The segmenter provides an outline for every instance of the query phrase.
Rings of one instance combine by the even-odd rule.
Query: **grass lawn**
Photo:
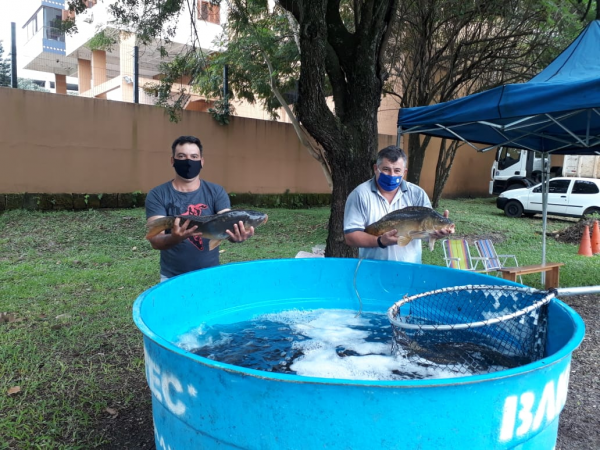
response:
[[[132,305],[138,295],[158,282],[158,255],[144,238],[144,209],[127,210],[93,210],[81,212],[43,212],[9,211],[0,214],[0,315],[0,344],[0,448],[88,448],[107,445],[106,422],[121,420],[120,412],[133,408],[150,408],[150,393],[142,388],[145,384],[142,337],[132,321]],[[221,246],[222,263],[260,259],[291,258],[300,250],[309,251],[316,245],[324,245],[327,233],[328,207],[305,210],[268,209],[269,220],[249,242],[237,245],[226,242]],[[516,255],[521,266],[541,262],[541,218],[509,219],[495,207],[494,199],[443,200],[439,210],[448,209],[456,224],[457,236],[492,236],[498,253]],[[560,243],[549,237],[547,241],[547,261],[565,262],[561,272],[561,287],[599,285],[600,257],[587,258],[577,255],[578,245]],[[436,244],[434,251],[423,250],[424,264],[444,265],[442,245]],[[558,231],[573,225],[577,221],[550,219],[547,231]],[[540,274],[524,276],[524,284],[540,288]]]

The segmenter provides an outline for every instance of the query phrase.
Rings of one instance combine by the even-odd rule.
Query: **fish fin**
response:
[[[429,241],[429,250],[432,251],[434,250],[434,247],[436,240],[437,239],[430,236]]]
[[[412,237],[410,236],[398,236],[397,246],[405,246],[409,244],[412,240]]]
[[[190,220],[192,222],[200,223],[204,223],[208,222],[216,217],[216,215],[197,216],[191,215],[178,215],[174,217],[180,219],[180,224],[183,224],[186,220]]]
[[[161,217],[154,220],[146,225],[147,230],[146,239],[149,239],[159,234],[163,231],[172,228],[174,222],[174,218],[169,216]]]
[[[221,239],[212,239],[210,240],[209,241],[209,250],[211,251],[218,247],[222,241]]]
[[[408,233],[411,239],[423,239],[429,236],[429,233],[426,231],[411,231]]]

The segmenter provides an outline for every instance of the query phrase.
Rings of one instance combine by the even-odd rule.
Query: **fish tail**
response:
[[[149,239],[157,235],[163,231],[172,228],[174,224],[175,217],[169,216],[165,217],[161,217],[154,220],[146,225],[147,230],[146,239]]]

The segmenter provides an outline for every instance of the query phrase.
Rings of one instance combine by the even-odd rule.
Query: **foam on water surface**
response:
[[[243,367],[273,372],[296,374],[300,376],[359,380],[391,380],[437,378],[447,378],[474,374],[479,372],[461,373],[445,368],[443,364],[433,364],[429,361],[417,361],[403,357],[401,352],[396,354],[392,350],[393,332],[386,315],[382,313],[364,312],[357,318],[354,310],[339,310],[319,309],[308,311],[292,310],[262,315],[248,321],[224,325],[202,325],[181,336],[176,344],[186,350],[207,358]]]

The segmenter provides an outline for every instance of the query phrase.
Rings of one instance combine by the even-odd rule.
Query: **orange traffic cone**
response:
[[[578,254],[584,256],[593,256],[590,238],[589,226],[585,225],[583,234],[582,236]]]
[[[592,254],[596,254],[600,253],[600,228],[597,220],[594,220],[593,228],[592,231],[591,240]]]

